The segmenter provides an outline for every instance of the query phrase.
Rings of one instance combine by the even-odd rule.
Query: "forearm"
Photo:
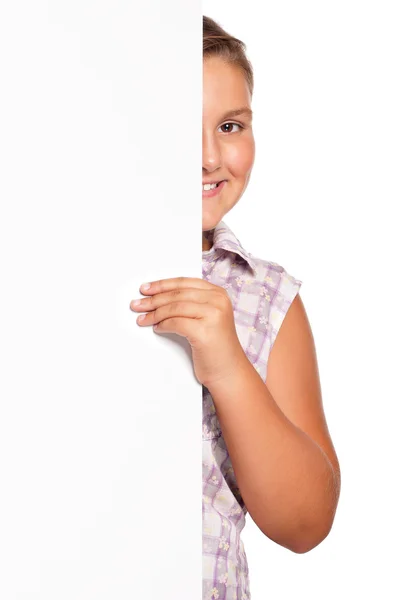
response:
[[[231,378],[208,386],[213,399],[225,442],[227,446],[239,488],[248,511],[262,532],[275,542],[296,552],[303,552],[312,548],[323,540],[331,528],[339,496],[339,479],[326,455],[311,438],[288,419],[277,405],[264,382],[245,355],[239,362],[239,367]]]

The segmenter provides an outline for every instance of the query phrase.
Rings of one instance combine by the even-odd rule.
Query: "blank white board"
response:
[[[201,387],[195,378],[187,340],[139,327],[129,305],[132,299],[141,297],[139,285],[150,280],[180,276],[201,277],[199,165],[201,161],[201,10],[198,4],[182,2],[72,1],[18,1],[0,7],[1,110],[0,249],[1,290],[0,303],[0,597],[9,600],[184,599],[201,595]]]

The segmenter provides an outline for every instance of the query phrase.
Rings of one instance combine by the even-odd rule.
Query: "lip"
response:
[[[225,181],[227,180],[222,180],[217,187],[211,190],[207,190],[202,189],[202,197],[205,198],[213,197],[218,195],[221,191],[227,182]]]

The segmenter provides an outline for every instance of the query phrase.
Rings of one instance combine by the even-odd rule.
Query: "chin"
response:
[[[202,229],[203,233],[207,232],[214,229],[218,224],[219,223],[219,219],[218,221],[214,222],[209,225],[203,225]]]
[[[216,227],[221,220],[223,219],[223,215],[228,211],[222,209],[222,207],[217,208],[217,210],[211,210],[209,207],[209,210],[203,208],[202,217],[202,231],[208,231]]]
[[[203,216],[202,221],[202,231],[208,231],[216,227],[216,225],[220,222],[221,218],[216,218],[218,217],[213,218],[209,216]]]

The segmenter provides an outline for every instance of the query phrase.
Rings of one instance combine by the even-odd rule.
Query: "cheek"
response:
[[[235,146],[229,149],[228,149],[226,165],[235,177],[247,177],[253,167],[255,155],[255,148],[254,139],[244,139]]]

